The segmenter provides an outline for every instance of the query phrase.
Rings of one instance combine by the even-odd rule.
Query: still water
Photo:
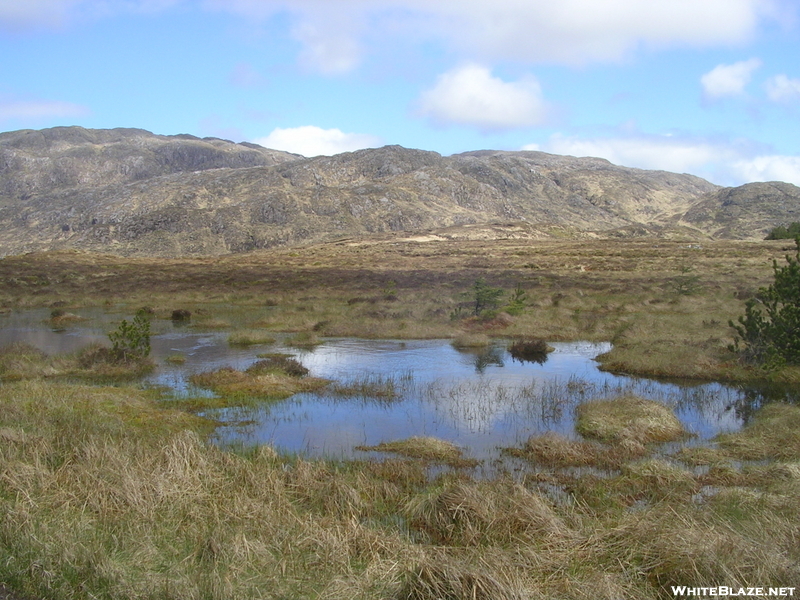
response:
[[[479,459],[497,459],[500,447],[520,445],[531,435],[554,431],[574,437],[574,408],[583,401],[631,392],[670,405],[698,442],[741,427],[750,410],[763,400],[758,393],[716,383],[671,383],[614,375],[600,371],[594,358],[612,347],[607,343],[551,343],[555,349],[542,364],[512,359],[504,341],[478,352],[456,351],[447,340],[387,340],[327,339],[312,351],[285,347],[279,339],[275,344],[245,348],[229,347],[226,332],[201,332],[186,327],[176,328],[168,321],[154,321],[151,346],[158,369],[144,380],[142,385],[166,387],[178,398],[210,394],[187,383],[190,374],[230,366],[242,370],[256,361],[258,352],[283,352],[291,354],[315,376],[346,384],[367,381],[393,385],[396,395],[393,399],[357,395],[343,396],[327,392],[298,394],[287,400],[253,409],[228,410],[212,415],[228,423],[217,430],[218,443],[271,444],[279,449],[311,456],[365,457],[353,447],[418,436],[432,436],[451,441],[465,449],[465,455]],[[71,352],[91,342],[107,342],[106,334],[120,315],[107,315],[97,310],[84,313],[88,320],[58,332],[46,326],[47,311],[31,311],[0,316],[0,347],[17,340],[30,343],[49,353]],[[185,363],[177,366],[164,360],[171,355],[183,355]]]

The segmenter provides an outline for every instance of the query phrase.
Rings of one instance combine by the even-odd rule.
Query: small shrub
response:
[[[175,323],[186,323],[190,321],[192,313],[186,309],[177,309],[172,311],[171,320]]]
[[[520,285],[518,284],[511,296],[509,302],[505,308],[505,312],[513,316],[521,314],[527,305],[527,295]]]
[[[146,358],[150,353],[150,322],[145,313],[140,310],[131,323],[123,319],[116,331],[109,333],[108,337],[112,344],[112,351],[117,359],[121,361],[134,361]]]
[[[679,295],[693,295],[698,293],[700,289],[700,276],[692,273],[695,269],[689,265],[682,265],[679,269],[681,274],[671,280],[670,285],[675,293]]]
[[[788,227],[784,226],[777,226],[769,232],[765,239],[768,240],[794,239],[800,236],[800,222],[792,222]]]
[[[274,354],[270,355],[261,355],[265,357],[245,369],[247,374],[258,375],[277,372],[296,377],[304,377],[309,373],[309,369],[305,367],[294,358],[283,354]]]
[[[795,241],[797,249],[794,257],[786,255],[786,265],[780,266],[773,260],[774,282],[766,288],[760,288],[755,297],[747,301],[744,315],[739,317],[737,324],[729,320],[729,324],[736,332],[736,337],[729,349],[739,354],[744,362],[760,364],[768,368],[779,367],[785,364],[800,364],[800,236]]]
[[[509,348],[509,352],[513,358],[522,362],[535,362],[542,365],[547,359],[548,353],[554,351],[554,348],[550,346],[542,339],[532,339],[524,340],[515,340]]]
[[[475,299],[474,312],[475,316],[480,316],[486,311],[493,311],[498,308],[500,300],[505,292],[500,288],[493,288],[487,285],[483,278],[479,278],[473,285]]]

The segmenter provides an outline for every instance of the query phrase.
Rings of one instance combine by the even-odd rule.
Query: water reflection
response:
[[[249,348],[229,347],[225,332],[203,332],[190,327],[175,329],[170,321],[153,321],[152,355],[160,367],[143,383],[167,387],[178,397],[210,393],[188,384],[190,374],[230,366],[243,370],[258,360],[258,352],[284,352],[292,355],[316,376],[342,383],[343,388],[355,381],[377,382],[394,390],[391,399],[362,392],[345,395],[324,391],[297,395],[283,402],[252,409],[228,410],[216,415],[229,423],[217,431],[219,443],[270,443],[284,450],[316,456],[364,457],[352,448],[358,445],[370,446],[415,435],[442,437],[465,448],[470,457],[494,459],[499,455],[498,447],[522,444],[531,435],[552,431],[574,437],[574,408],[583,401],[632,393],[670,405],[687,428],[701,440],[738,428],[766,398],[764,390],[739,388],[716,383],[686,384],[618,376],[599,371],[594,358],[612,347],[607,343],[553,343],[554,350],[540,360],[512,356],[506,343],[497,343],[480,352],[459,352],[446,340],[380,340],[330,339],[314,349],[300,350],[277,343]],[[99,312],[81,314],[92,320],[58,334],[44,325],[50,311],[29,312],[0,317],[0,346],[17,341],[28,342],[50,353],[71,352],[91,342],[107,341],[106,332],[122,317]],[[179,353],[186,361],[182,364],[171,364],[166,358]]]

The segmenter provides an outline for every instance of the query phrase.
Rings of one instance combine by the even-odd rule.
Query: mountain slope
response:
[[[753,237],[770,224],[773,196],[764,196],[758,212],[737,213],[723,198],[725,190],[695,176],[618,167],[602,159],[565,157],[536,152],[479,151],[444,157],[436,153],[390,146],[325,157],[306,158],[253,145],[189,136],[158,136],[139,129],[90,130],[74,127],[0,134],[0,255],[64,247],[128,254],[164,255],[216,254],[390,232],[416,232],[469,225],[518,224],[520,235],[578,234],[619,235],[644,234],[661,235]],[[800,205],[800,189],[781,183],[785,190],[786,216]],[[742,220],[753,219],[753,224],[737,225]]]

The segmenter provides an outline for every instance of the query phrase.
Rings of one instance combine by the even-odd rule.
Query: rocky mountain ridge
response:
[[[393,146],[313,158],[218,139],[187,136],[160,136],[138,129],[88,130],[76,126],[0,133],[0,256],[30,251],[72,248],[129,255],[209,255],[396,232],[411,234],[447,229],[449,235],[506,235],[537,237],[572,235],[759,238],[773,226],[800,219],[800,188],[786,183],[750,184],[736,188],[721,188],[695,176],[620,167],[602,159],[559,156],[538,152],[476,151],[445,157],[436,153]]]

